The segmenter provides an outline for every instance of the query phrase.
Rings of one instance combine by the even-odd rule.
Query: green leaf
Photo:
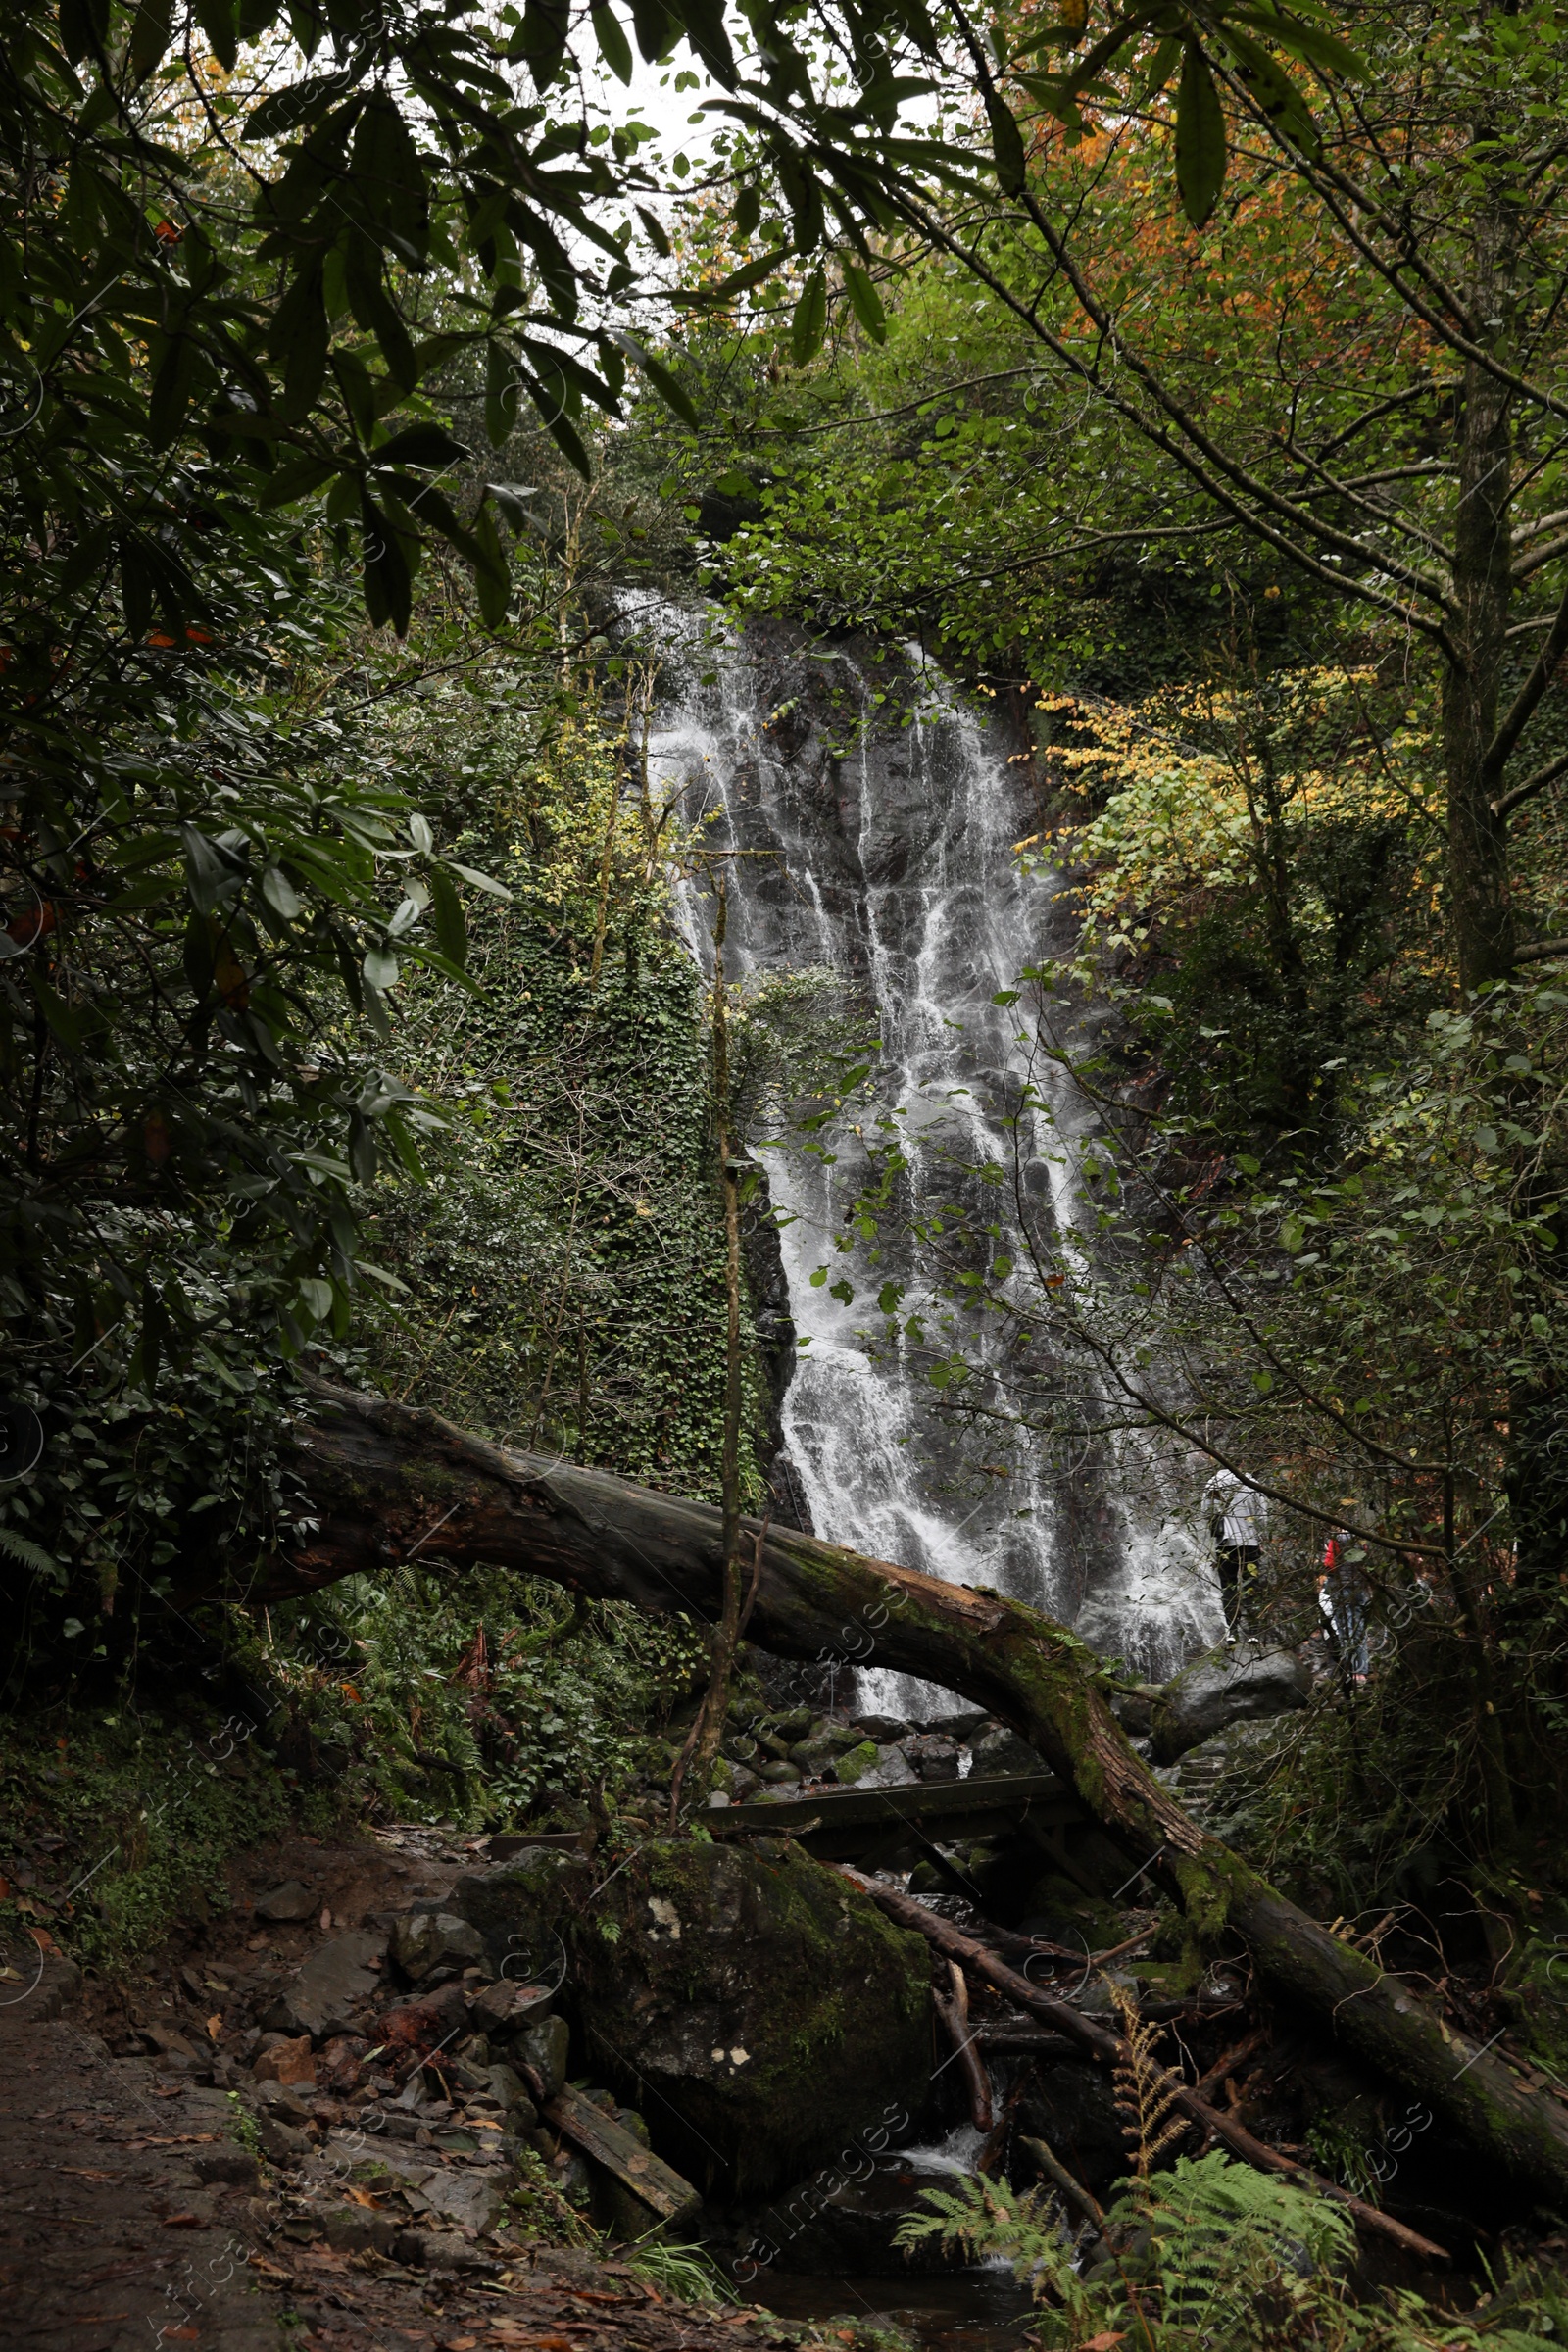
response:
[[[290,84],[267,98],[246,119],[241,135],[246,141],[281,138],[324,114],[332,104],[352,87],[359,74],[353,72],[341,72],[328,75],[312,77]]]
[[[140,0],[131,29],[128,56],[132,77],[138,83],[146,79],[162,61],[171,43],[173,21],[173,0]]]
[[[473,532],[480,558],[474,564],[475,588],[482,617],[488,629],[499,630],[505,625],[510,609],[511,583],[510,567],[490,505],[486,504],[481,507]]]
[[[612,338],[617,347],[626,352],[668,407],[694,431],[700,430],[700,418],[691,398],[668,368],[647,351],[635,337],[617,331]]]
[[[874,284],[868,275],[856,265],[846,262],[843,270],[844,280],[856,318],[875,344],[882,345],[886,342],[887,328],[884,309]]]
[[[467,446],[443,427],[433,422],[419,422],[401,429],[370,453],[372,462],[376,466],[405,466],[444,467],[470,456]]]
[[[999,183],[1004,195],[1018,196],[1026,185],[1026,160],[1022,139],[1015,120],[1009,108],[993,87],[988,86],[983,94],[990,130]]]
[[[528,66],[537,89],[542,92],[553,82],[562,66],[569,30],[570,13],[568,0],[525,0],[523,23],[516,42]]]
[[[598,0],[591,10],[591,21],[602,57],[622,85],[631,83],[634,63],[631,50],[623,29],[607,0]]]
[[[282,920],[293,922],[304,911],[303,903],[293,885],[280,867],[273,863],[267,866],[262,876],[261,889],[264,900]]]
[[[399,964],[395,954],[383,945],[377,945],[367,951],[363,959],[362,970],[367,983],[373,989],[386,992],[396,987],[399,976]]]
[[[264,511],[275,510],[310,494],[337,476],[338,468],[332,460],[309,457],[280,467],[266,480],[259,502]]]
[[[102,47],[107,43],[109,35],[109,0],[60,0],[58,23],[62,50],[73,65],[78,63],[96,45]]]
[[[493,500],[514,531],[523,529],[530,517],[526,502],[539,494],[534,487],[513,483],[489,482],[483,487],[486,498]]]
[[[1226,128],[1219,98],[1208,65],[1196,39],[1185,42],[1177,104],[1176,136],[1176,177],[1183,208],[1193,225],[1200,228],[1211,215],[1224,180],[1227,164]]]
[[[667,233],[656,215],[642,205],[638,205],[634,208],[652,246],[662,258],[669,258],[672,250]]]
[[[827,303],[825,271],[819,267],[811,272],[795,307],[791,324],[791,353],[796,366],[806,366],[820,348],[825,336],[827,320]]]
[[[448,860],[452,870],[471,885],[507,904],[511,904],[513,895],[507,887],[483,872],[454,860]]]
[[[444,867],[434,864],[429,871],[431,910],[437,945],[450,961],[461,967],[466,965],[467,953],[467,934],[466,918],[461,899]]]
[[[232,72],[238,55],[238,34],[234,0],[194,0],[194,16],[211,46],[213,54],[225,72]]]
[[[675,43],[679,28],[660,0],[630,0],[634,27],[640,52],[645,62],[652,64],[663,58]]]
[[[586,449],[570,418],[565,413],[559,396],[549,390],[533,376],[523,370],[522,380],[547,431],[585,482],[593,481],[592,469]]]
[[[314,1321],[323,1322],[331,1313],[334,1300],[333,1285],[328,1281],[318,1278],[306,1278],[299,1283],[299,1299]]]

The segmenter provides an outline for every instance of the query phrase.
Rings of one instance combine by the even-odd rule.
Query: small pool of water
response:
[[[904,2273],[883,2277],[760,2274],[746,2288],[749,2298],[787,2318],[816,2322],[845,2314],[864,2326],[874,2315],[884,2317],[914,2336],[927,2352],[1016,2352],[1035,2307],[1026,2289],[1020,2287],[1007,2270],[999,2268],[951,2273],[923,2278]]]

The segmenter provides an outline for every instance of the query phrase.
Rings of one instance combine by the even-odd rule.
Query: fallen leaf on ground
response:
[[[192,2213],[183,2213],[166,2217],[161,2226],[168,2229],[183,2228],[200,2229],[208,2226],[204,2218]]]
[[[61,2173],[94,2180],[109,2180],[117,2177],[113,2172],[99,2169],[61,2166],[57,2168]]]

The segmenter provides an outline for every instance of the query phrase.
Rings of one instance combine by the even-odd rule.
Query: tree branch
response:
[[[1568,771],[1568,753],[1564,753],[1544,766],[1520,784],[1491,803],[1492,813],[1499,819],[1504,818],[1514,809]]]
[[[1482,790],[1493,788],[1500,779],[1503,768],[1540,703],[1550,686],[1556,668],[1568,647],[1568,588],[1564,590],[1549,634],[1504,718],[1498,726],[1480,763]]]

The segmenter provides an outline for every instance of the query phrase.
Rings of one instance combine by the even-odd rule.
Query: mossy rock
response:
[[[836,1780],[842,1785],[853,1786],[878,1765],[880,1752],[874,1741],[867,1740],[850,1748],[839,1756],[834,1767]]]
[[[595,2081],[612,2082],[647,2117],[659,2152],[712,2197],[759,2197],[819,2166],[858,2130],[900,2105],[913,2116],[930,2085],[929,1959],[924,1938],[895,1927],[842,1876],[780,1840],[748,1847],[675,1838],[647,1846],[622,1868],[602,1878],[581,1857],[537,1856],[460,1880],[451,1904],[479,1929],[498,1966],[524,1953],[531,1972],[560,1936],[569,1972],[564,1994],[581,2045],[579,2063]]]

